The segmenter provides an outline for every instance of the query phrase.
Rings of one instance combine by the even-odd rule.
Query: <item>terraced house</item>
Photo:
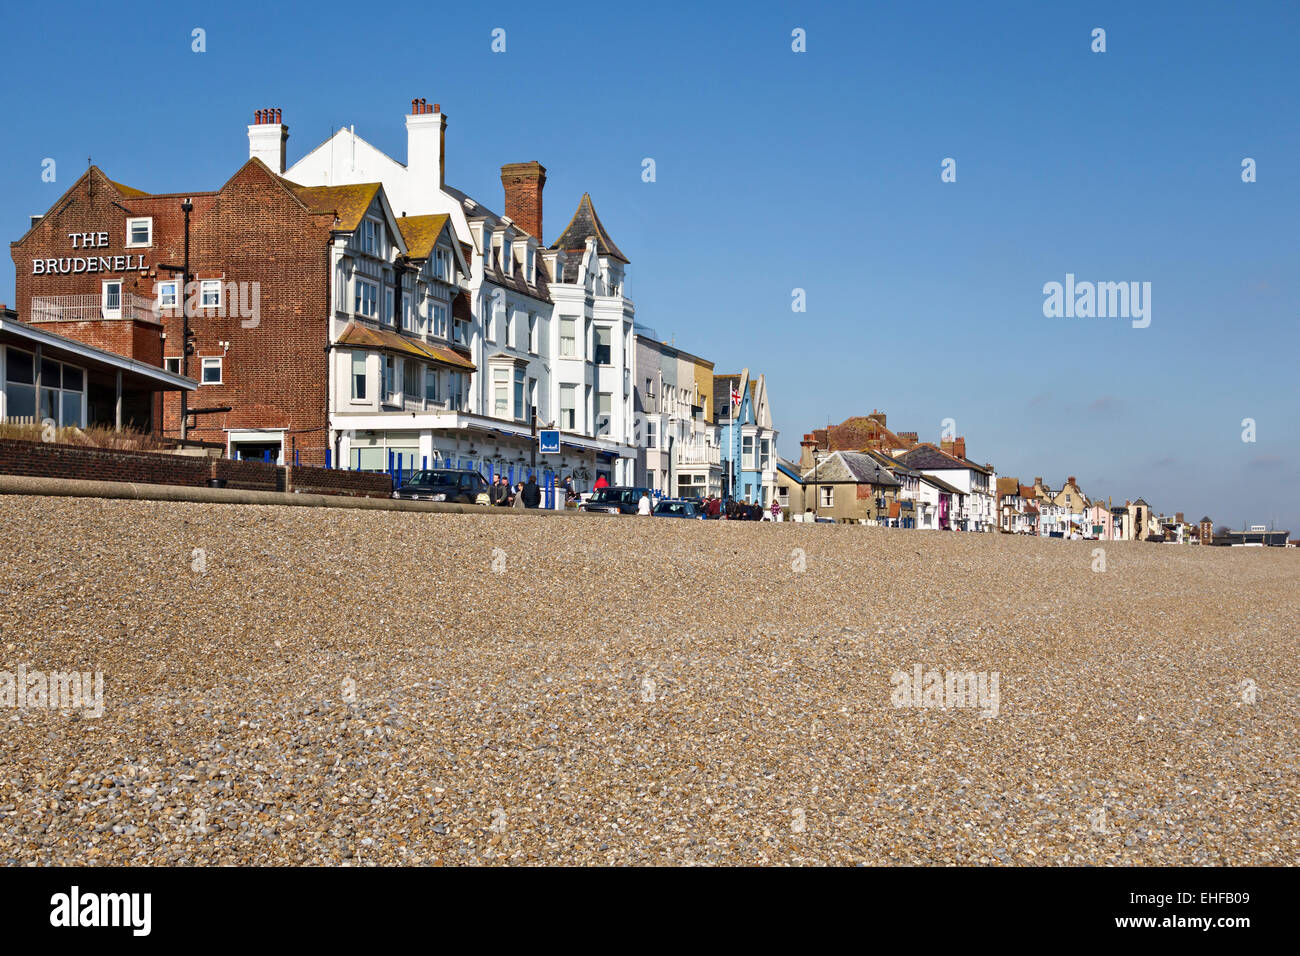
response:
[[[777,432],[773,427],[765,376],[752,377],[747,368],[739,374],[714,375],[714,404],[720,427],[722,478],[725,496],[768,507],[777,493],[778,483],[776,444]]]
[[[634,411],[643,427],[636,483],[672,495],[695,497],[722,495],[722,469],[718,427],[713,415],[713,363],[646,334],[636,333]]]
[[[624,293],[626,259],[596,215],[590,196],[583,196],[568,227],[548,249],[542,241],[545,168],[535,161],[501,166],[505,204],[501,215],[446,183],[446,116],[437,105],[414,99],[406,119],[407,161],[401,164],[361,138],[352,127],[341,129],[288,169],[283,168],[286,132],[273,113],[270,133],[250,128],[251,149],[279,166],[288,180],[316,188],[381,183],[398,221],[442,215],[466,266],[452,310],[452,348],[463,351],[472,367],[462,409],[445,408],[444,416],[408,429],[419,434],[418,445],[479,466],[505,467],[532,461],[534,418],[539,427],[554,426],[564,431],[562,453],[547,463],[590,483],[602,474],[612,482],[631,482],[635,471],[632,402],[632,333],[634,306]]]

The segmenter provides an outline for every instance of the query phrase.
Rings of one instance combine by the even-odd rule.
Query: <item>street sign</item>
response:
[[[556,429],[550,430],[541,430],[538,432],[539,452],[543,454],[559,454],[561,450],[560,435],[560,431]]]

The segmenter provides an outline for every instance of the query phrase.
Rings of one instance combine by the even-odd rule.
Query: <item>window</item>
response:
[[[494,415],[499,418],[507,418],[509,414],[509,371],[505,368],[498,367],[493,370]]]
[[[200,305],[204,308],[221,308],[222,284],[220,280],[200,280]]]
[[[204,357],[202,360],[201,384],[218,384],[222,383],[223,358],[219,357]]]
[[[518,343],[517,339],[518,333],[518,313],[513,313],[507,310],[505,314],[505,327],[504,344],[512,348],[518,348]]]
[[[525,254],[525,278],[530,283],[534,282],[534,252],[531,246],[527,246]]]
[[[427,402],[435,402],[439,401],[439,373],[434,367],[426,367],[425,372],[425,398]]]
[[[164,359],[164,366],[165,370],[174,374],[181,374],[181,356],[169,356]]]
[[[12,418],[34,418],[36,413],[36,405],[34,371],[34,355],[8,347],[6,366],[6,408],[8,416]]]
[[[823,485],[821,488],[821,507],[834,507],[834,486]]]
[[[445,338],[447,334],[447,307],[441,304],[436,303],[432,305],[432,324],[431,333],[436,336]]]
[[[561,317],[560,324],[560,356],[565,357],[571,357],[576,355],[576,319],[572,317]]]
[[[421,368],[420,364],[407,358],[403,363],[403,393],[406,398],[413,398],[418,400],[420,396],[420,374]]]
[[[454,343],[468,347],[470,338],[469,323],[460,319],[454,320]]]
[[[152,245],[152,219],[147,217],[128,219],[126,228],[127,236],[126,247],[147,247]]]
[[[770,454],[771,440],[765,437],[760,439],[759,449],[760,449],[758,466],[759,470],[768,470],[770,467]]]
[[[120,318],[122,313],[122,282],[118,280],[102,282],[102,312],[104,318]]]
[[[790,504],[790,490],[788,486],[781,486],[778,490],[778,496],[779,502],[783,509],[788,509]]]
[[[160,309],[174,309],[177,304],[177,281],[159,282],[156,288],[158,305]]]
[[[378,305],[378,287],[373,283],[363,280],[357,280],[354,289],[354,313],[360,315],[373,318],[377,315]]]
[[[401,297],[401,308],[402,328],[407,331],[412,331],[413,313],[411,309],[411,298],[409,294],[404,292]]]
[[[465,408],[468,385],[468,377],[466,373],[460,372],[449,372],[448,377],[448,403],[450,408],[460,411]]]
[[[750,435],[746,435],[742,437],[742,468],[749,470],[754,470],[754,437]]]
[[[571,431],[576,430],[576,386],[562,384],[560,388],[560,428]]]
[[[606,366],[610,365],[612,352],[611,341],[611,329],[597,326],[595,330],[595,358],[596,364]]]
[[[396,360],[393,356],[385,356],[383,360],[383,399],[386,403],[393,404],[397,403],[401,398],[397,393]]]
[[[384,309],[382,321],[386,324],[394,324],[394,290],[391,288],[385,288],[384,293]]]
[[[514,400],[515,418],[521,420],[527,420],[528,416],[525,401],[525,371],[521,368],[516,368],[514,372]]]
[[[538,320],[536,314],[530,312],[528,325],[529,345],[529,350],[531,354],[538,355]]]
[[[367,353],[362,351],[352,351],[351,356],[351,397],[353,401],[363,402],[367,400],[367,364],[368,360]]]
[[[370,219],[366,219],[362,221],[359,232],[358,244],[362,252],[369,254],[375,254],[377,246],[377,223]]]
[[[607,392],[599,392],[597,398],[597,435],[607,435],[611,432],[612,412],[612,395]]]
[[[655,418],[647,419],[647,448],[653,450],[658,448],[658,427],[659,423]]]
[[[434,251],[434,265],[433,272],[435,277],[444,281],[450,281],[450,272],[449,255],[446,249],[439,248]]]

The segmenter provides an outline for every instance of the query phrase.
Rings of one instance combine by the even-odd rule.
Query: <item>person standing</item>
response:
[[[771,508],[772,522],[780,522],[782,519],[780,501],[775,497],[773,497]]]
[[[516,485],[511,501],[511,507],[518,508],[524,508],[526,505],[523,495],[524,489],[523,481]]]
[[[490,504],[494,506],[504,506],[507,496],[507,491],[504,476],[499,473],[494,477],[494,482],[490,490]]]
[[[638,516],[650,516],[652,512],[651,504],[648,492],[644,491],[638,502]]]
[[[535,475],[530,474],[527,483],[522,487],[521,495],[524,506],[531,509],[535,509],[540,506],[541,496],[540,488],[536,481]]]

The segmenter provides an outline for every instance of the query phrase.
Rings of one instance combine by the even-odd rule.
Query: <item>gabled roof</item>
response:
[[[863,453],[868,455],[896,475],[918,476],[920,472],[904,464],[898,459],[878,450],[870,449],[865,449]]]
[[[928,443],[922,443],[915,448],[900,455],[899,459],[911,467],[923,470],[927,469],[944,470],[971,470],[989,474],[988,469],[973,462],[950,455]]]
[[[940,479],[928,474],[923,474],[920,480],[929,483],[944,492],[962,495],[966,495],[966,492]]]
[[[777,470],[787,477],[801,485],[803,484],[803,480],[799,474],[797,464],[778,458],[776,465]]]
[[[804,482],[814,481],[819,484],[847,483],[895,486],[902,484],[891,473],[873,458],[865,453],[853,451],[835,451],[826,460],[822,461],[814,468],[806,470],[802,478]]]
[[[409,257],[416,259],[425,259],[432,253],[433,248],[450,218],[444,214],[398,217],[396,222],[407,244]]]
[[[289,188],[310,211],[317,213],[334,212],[339,221],[337,228],[341,231],[349,232],[356,229],[382,186],[379,182],[371,183],[328,186],[302,186],[287,180],[283,180]]]
[[[589,194],[584,192],[577,209],[568,226],[550,247],[552,249],[562,249],[568,252],[580,252],[586,248],[587,238],[595,236],[598,255],[613,257],[625,263],[629,262],[609,237],[595,211]]]

